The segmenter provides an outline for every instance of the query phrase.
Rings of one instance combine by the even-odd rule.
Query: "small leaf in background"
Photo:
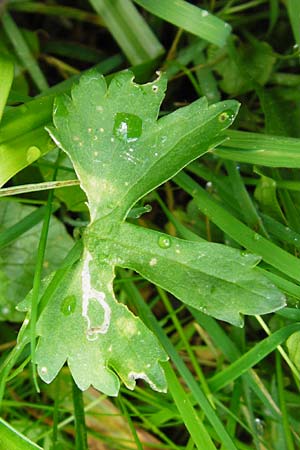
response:
[[[289,355],[291,359],[299,371],[300,369],[300,331],[292,334],[287,340],[286,344],[288,349]]]
[[[213,60],[221,59],[221,61],[215,65],[216,72],[223,78],[219,85],[225,93],[232,95],[237,95],[245,93],[253,89],[252,80],[263,86],[268,80],[271,74],[276,58],[272,53],[273,51],[269,44],[265,42],[261,42],[254,40],[251,45],[242,43],[237,50],[240,61],[236,61],[235,57],[230,53],[226,54],[225,48],[218,50],[214,48],[210,48],[210,59]]]
[[[23,234],[16,240],[1,250],[0,265],[0,320],[20,321],[25,316],[15,310],[15,306],[25,297],[32,287],[33,278],[35,269],[37,251],[42,225],[38,224]],[[67,232],[63,224],[53,216],[50,223],[50,228],[45,257],[43,275],[45,276],[56,270],[73,244],[72,239]],[[14,201],[2,201],[0,204],[0,232],[7,230],[14,224],[25,217],[36,209],[31,206],[23,205]]]
[[[262,175],[255,189],[254,194],[255,198],[258,202],[262,210],[263,210],[270,216],[282,223],[285,223],[285,218],[279,204],[277,197],[277,186],[275,180],[266,176]]]

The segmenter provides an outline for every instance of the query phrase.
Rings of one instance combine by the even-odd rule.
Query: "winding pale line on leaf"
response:
[[[82,271],[81,275],[82,281],[82,316],[86,319],[88,324],[87,335],[88,340],[93,340],[97,339],[97,334],[106,334],[110,325],[111,309],[105,300],[105,292],[100,292],[93,288],[91,284],[91,277],[90,273],[89,264],[93,259],[91,253],[87,252],[84,262]],[[89,317],[88,312],[89,303],[91,299],[95,299],[100,305],[103,309],[104,316],[103,321],[101,326],[97,327],[91,327],[91,321]]]

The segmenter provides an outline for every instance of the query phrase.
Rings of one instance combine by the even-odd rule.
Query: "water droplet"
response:
[[[5,306],[1,309],[1,313],[4,315],[8,315],[10,313],[10,309],[6,306]]]
[[[235,115],[234,111],[230,110],[225,110],[227,111],[223,111],[218,117],[218,121],[221,123],[225,123],[226,122],[227,124],[232,122],[235,117]]]
[[[258,435],[262,436],[264,433],[264,425],[263,421],[259,418],[255,418],[254,421],[256,430],[258,434]]]
[[[44,366],[45,367],[41,367],[40,372],[42,375],[43,375],[47,374],[48,370],[48,368]]]
[[[202,12],[202,17],[204,17],[208,16],[209,12],[208,14],[208,11],[204,10]]]
[[[75,295],[69,295],[71,296],[67,296],[63,301],[61,305],[61,312],[66,316],[70,315],[70,314],[74,313],[76,306],[76,299]]]
[[[208,181],[205,186],[205,189],[210,192],[212,191],[213,183],[210,181]]]
[[[140,136],[142,132],[142,121],[140,117],[134,114],[122,112],[115,115],[115,118],[113,130],[114,135],[120,140],[127,142],[133,142],[137,140]]]
[[[30,164],[36,160],[41,156],[41,152],[39,148],[35,146],[30,146],[27,150],[26,158],[28,163]]]
[[[256,241],[260,240],[261,236],[257,233],[255,233],[254,236],[254,240]]]
[[[160,236],[158,240],[158,244],[161,248],[166,249],[170,247],[171,245],[171,241],[168,237],[162,236]]]

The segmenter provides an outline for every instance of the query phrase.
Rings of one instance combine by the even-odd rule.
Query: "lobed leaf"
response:
[[[36,329],[40,337],[36,355],[39,374],[46,383],[52,381],[66,360],[79,387],[85,389],[91,385],[109,395],[118,395],[119,377],[129,389],[134,388],[136,379],[144,379],[154,390],[163,391],[167,388],[164,373],[158,362],[168,359],[155,336],[123,305],[118,303],[114,297],[113,284],[115,265],[136,270],[151,281],[163,287],[188,304],[217,317],[238,325],[242,324],[241,314],[258,314],[272,311],[284,306],[284,298],[279,291],[253,268],[259,261],[259,257],[241,254],[235,250],[216,244],[197,244],[133,226],[124,222],[132,206],[143,196],[173,176],[193,160],[225,140],[223,131],[232,123],[240,105],[232,100],[208,106],[206,99],[201,99],[158,120],[159,109],[166,89],[166,77],[160,74],[154,82],[143,85],[134,84],[132,72],[126,71],[115,76],[108,88],[103,77],[97,71],[93,70],[81,77],[79,83],[72,88],[71,96],[58,97],[54,106],[54,126],[48,129],[55,142],[69,155],[87,198],[91,221],[84,234],[83,241],[84,247],[83,258],[72,267],[59,282],[55,283],[47,304],[42,299],[43,307]]]
[[[94,70],[81,77],[79,84],[72,89],[72,100],[69,96],[60,97],[56,100],[54,110],[54,128],[49,128],[49,132],[58,145],[67,152],[73,163],[83,189],[87,195],[92,221],[112,214],[122,220],[136,201],[174,175],[190,162],[224,140],[221,134],[233,121],[240,105],[232,100],[208,106],[207,101],[203,98],[157,121],[160,105],[163,99],[166,86],[166,78],[161,74],[154,82],[143,85],[139,85],[133,82],[133,74],[129,71],[120,72],[111,82],[107,90],[105,78]]]
[[[144,228],[125,223],[121,225],[119,232],[109,241],[99,241],[98,254],[111,255],[105,260],[110,264],[116,264],[122,267],[133,269],[152,282],[164,288],[185,303],[205,313],[238,326],[243,326],[242,314],[252,315],[259,314],[265,314],[281,308],[285,305],[285,297],[270,281],[253,268],[259,263],[261,257],[219,244],[203,242],[192,242],[176,238]]]

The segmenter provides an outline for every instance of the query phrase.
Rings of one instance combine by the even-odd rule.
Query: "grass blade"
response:
[[[183,0],[178,0],[171,2],[168,0],[133,0],[138,4],[155,15],[199,37],[219,46],[224,46],[231,31],[231,27],[216,16],[209,13]]]
[[[250,350],[233,363],[230,366],[211,378],[208,382],[211,390],[215,392],[233,381],[259,362],[270,353],[273,351],[289,337],[292,333],[300,330],[300,323],[289,325],[277,331],[262,341],[256,344],[256,346]]]
[[[13,81],[14,73],[14,67],[13,63],[9,58],[5,56],[0,54],[0,66],[1,70],[0,81],[0,123],[9,93]]]
[[[277,167],[300,168],[300,139],[280,136],[265,135],[257,133],[246,132],[242,131],[229,130],[225,133],[230,139],[214,150],[214,154],[226,159],[253,164],[263,165],[271,167]]]
[[[140,64],[148,60],[156,58],[163,53],[164,49],[145,21],[130,0],[119,0],[115,1],[107,0],[90,0],[90,2],[99,15],[102,17],[108,28],[129,60],[131,64]]]
[[[180,374],[184,379],[190,389],[192,394],[202,410],[207,417],[221,441],[225,446],[227,450],[236,450],[236,447],[228,434],[219,418],[191,373],[188,369],[171,342],[166,335],[150,310],[136,288],[132,283],[128,282],[124,286],[125,289],[137,308],[139,314],[150,329],[152,329],[167,352],[172,359]]]
[[[295,257],[277,246],[249,228],[233,216],[219,204],[203,189],[191,178],[182,172],[174,178],[174,181],[187,192],[194,197],[198,207],[206,215],[219,227],[237,242],[252,252],[261,256],[264,260],[290,277],[293,277],[295,280],[300,281],[300,261]]]
[[[3,27],[17,54],[24,66],[28,71],[32,79],[40,91],[42,91],[48,88],[48,84],[41,70],[35,60],[22,34],[12,18],[8,12],[5,12],[2,17],[2,21]]]
[[[213,443],[210,437],[206,428],[203,424],[198,415],[194,409],[191,403],[189,398],[179,382],[177,378],[175,373],[170,364],[164,363],[164,368],[166,376],[168,383],[168,387],[176,405],[178,410],[183,418],[186,426],[198,450],[215,450],[216,448]]]

